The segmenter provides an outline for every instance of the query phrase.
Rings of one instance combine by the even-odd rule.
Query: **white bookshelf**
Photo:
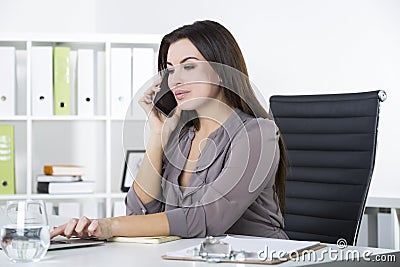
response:
[[[76,201],[83,204],[86,200],[95,200],[103,205],[103,212],[105,216],[112,216],[113,201],[122,201],[126,195],[120,191],[125,152],[122,147],[133,149],[144,149],[143,134],[144,119],[128,119],[128,123],[133,123],[132,140],[122,146],[122,128],[126,120],[124,116],[111,115],[111,49],[115,47],[128,48],[143,47],[152,48],[156,57],[161,39],[160,35],[134,34],[125,35],[107,34],[24,34],[2,33],[0,37],[0,46],[11,46],[16,48],[17,72],[16,116],[0,116],[0,124],[14,124],[15,135],[14,139],[15,155],[16,195],[0,195],[0,205],[4,205],[7,200],[28,199],[41,199],[51,202],[55,205],[61,201]],[[102,70],[96,69],[97,77],[95,91],[95,115],[91,116],[72,115],[66,116],[33,116],[31,110],[31,49],[36,46],[68,46],[72,51],[81,48],[93,49],[96,55],[103,55],[104,65]],[[96,181],[96,191],[92,194],[69,194],[65,195],[47,194],[36,194],[35,177],[42,172],[44,164],[75,164],[84,166],[87,172],[86,179]],[[156,61],[154,60],[154,70],[156,70]]]

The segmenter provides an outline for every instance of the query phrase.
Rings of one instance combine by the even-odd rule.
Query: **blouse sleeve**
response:
[[[203,186],[202,190],[196,191],[195,205],[175,209],[166,211],[170,229],[170,234],[185,237],[203,237],[209,235],[219,235],[223,234],[236,222],[270,182],[274,182],[279,161],[278,130],[274,122],[270,120],[262,119],[253,119],[246,124],[244,129],[240,130],[233,138],[229,152],[225,162],[224,168],[214,181]]]
[[[126,215],[141,215],[155,213],[160,212],[162,209],[162,204],[159,200],[155,199],[146,204],[143,204],[132,187],[131,187],[128,192],[125,199],[126,211]]]

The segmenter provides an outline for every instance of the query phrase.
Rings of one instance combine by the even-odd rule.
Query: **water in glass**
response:
[[[7,215],[9,220],[9,224],[4,225],[1,230],[1,245],[3,250],[12,262],[36,262],[43,258],[47,251],[50,244],[50,229],[47,223],[47,217],[45,211],[45,207],[43,201],[19,201],[15,202],[11,202],[7,204]]]

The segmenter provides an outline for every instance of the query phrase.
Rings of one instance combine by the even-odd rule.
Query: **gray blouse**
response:
[[[161,196],[144,205],[131,187],[125,199],[127,215],[135,215],[155,213],[165,211],[170,226],[170,235],[175,235],[183,237],[204,237],[210,235],[216,236],[228,233],[288,239],[287,235],[283,232],[284,222],[279,206],[277,196],[274,189],[274,184],[280,156],[278,142],[278,128],[272,120],[258,118],[254,118],[236,108],[223,125],[210,134],[193,170],[187,187],[181,192],[178,180],[186,162],[194,135],[193,126],[180,135],[175,144],[170,141],[164,152],[162,165]]]

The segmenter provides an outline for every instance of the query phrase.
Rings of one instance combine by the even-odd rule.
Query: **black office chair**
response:
[[[270,109],[281,132],[287,147],[288,168],[286,186],[286,202],[285,231],[291,239],[300,240],[317,240],[327,243],[336,243],[338,239],[344,238],[349,245],[354,245],[356,241],[374,166],[379,112],[379,104],[387,98],[384,90],[359,93],[320,95],[280,96],[271,96],[270,101]]]

